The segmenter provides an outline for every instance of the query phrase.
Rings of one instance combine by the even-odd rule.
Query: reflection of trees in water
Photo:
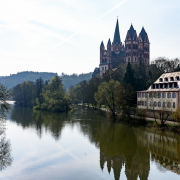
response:
[[[4,123],[1,123],[0,121],[0,171],[1,171],[8,167],[9,166],[11,166],[13,159],[11,156],[11,146],[10,141],[6,139],[5,132],[5,130]]]
[[[38,111],[34,112],[30,109],[26,108],[15,107],[12,112],[11,119],[25,128],[31,126],[33,126],[37,131],[40,137],[42,133],[42,128],[45,128],[45,130],[50,132],[55,139],[59,139],[61,135],[62,130],[66,122],[72,127],[76,124],[80,129],[81,132],[88,138],[90,142],[96,145],[96,147],[100,148],[100,166],[103,171],[105,164],[107,165],[107,169],[109,173],[113,170],[115,180],[120,178],[120,175],[122,167],[125,166],[125,172],[127,179],[138,179],[138,177],[142,180],[148,179],[150,168],[150,152],[151,154],[151,160],[156,162],[157,166],[161,171],[165,169],[170,170],[179,174],[180,170],[178,171],[179,166],[180,162],[180,140],[180,136],[175,136],[171,134],[165,134],[148,130],[141,128],[130,127],[126,125],[120,124],[113,124],[106,120],[107,119],[99,114],[99,111],[89,110],[82,109],[80,108],[68,114],[64,113],[54,113]]]
[[[45,130],[51,132],[52,136],[57,140],[60,138],[62,129],[64,127],[64,123],[65,121],[69,121],[69,115],[65,113],[54,113],[42,111],[34,111],[31,109],[30,108],[14,106],[14,107],[11,114],[11,120],[16,122],[17,124],[22,126],[23,128],[32,127],[35,129],[36,129],[37,133],[41,138],[42,134],[42,129],[45,128]]]
[[[135,133],[134,128],[126,126],[127,125],[118,124],[102,123],[102,124],[101,128],[97,135],[98,140],[99,138],[100,144],[100,165],[103,171],[103,169],[105,164],[107,161],[107,168],[110,173],[112,167],[114,174],[115,180],[120,178],[121,168],[122,170],[123,165],[125,165],[125,172],[127,179],[137,179],[139,175],[139,177],[144,180],[148,178],[150,167],[150,156],[149,154],[144,148],[137,146],[137,138]]]

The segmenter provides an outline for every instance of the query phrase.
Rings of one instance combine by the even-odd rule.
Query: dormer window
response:
[[[174,81],[174,77],[170,77],[170,81]]]
[[[160,77],[159,82],[163,82],[163,79],[161,78]]]
[[[176,80],[179,81],[180,80],[179,76],[176,76]]]
[[[167,81],[168,81],[168,78],[166,76],[164,80]]]

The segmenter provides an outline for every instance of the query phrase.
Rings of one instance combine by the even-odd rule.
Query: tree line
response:
[[[129,62],[126,67],[126,65],[122,63],[115,69],[109,70],[104,73],[102,78],[98,77],[98,76],[93,78],[88,81],[81,81],[78,85],[71,87],[68,91],[69,96],[72,103],[86,103],[89,105],[102,107],[100,106],[104,104],[106,108],[108,108],[114,118],[116,116],[116,112],[120,112],[127,115],[131,118],[129,112],[129,108],[136,107],[137,101],[136,96],[136,91],[140,91],[145,90],[152,84],[164,73],[169,72],[173,72],[180,71],[180,66],[179,68],[180,60],[178,59],[170,60],[166,58],[159,58],[155,60],[151,63],[148,71],[142,59],[139,64],[131,65]]]
[[[63,89],[63,86],[61,78],[59,76],[55,76],[51,81],[43,81],[42,77],[38,79],[34,82],[28,81],[21,84],[16,85],[13,89],[13,99],[17,105],[27,106],[28,107],[32,107],[37,110],[45,110],[57,112],[64,112],[70,110],[70,102],[69,97],[65,92]]]

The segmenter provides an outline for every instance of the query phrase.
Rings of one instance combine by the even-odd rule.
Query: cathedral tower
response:
[[[130,28],[127,33],[125,41],[125,61],[127,65],[128,63],[129,61],[132,65],[138,63],[138,40],[136,31],[133,26],[132,23],[130,27]]]
[[[146,32],[144,28],[145,27],[143,27],[139,35],[139,39],[138,37],[139,43],[139,48],[138,46],[139,52],[139,61],[143,61],[145,64],[147,70],[149,69],[150,57],[150,44],[147,33]]]

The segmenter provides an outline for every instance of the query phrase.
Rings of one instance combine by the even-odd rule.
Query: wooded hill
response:
[[[8,88],[12,88],[18,84],[20,84],[26,81],[36,82],[35,81],[35,80],[41,77],[44,81],[49,80],[51,80],[53,77],[58,75],[57,73],[41,72],[23,71],[25,72],[20,72],[16,74],[13,74],[9,76],[1,76],[0,79],[0,83],[4,85]],[[74,74],[70,75],[62,74],[61,76],[63,84],[65,89],[69,88],[71,86],[75,85],[84,80],[88,81],[92,77],[92,73],[90,72],[91,73],[81,74],[80,75]]]

